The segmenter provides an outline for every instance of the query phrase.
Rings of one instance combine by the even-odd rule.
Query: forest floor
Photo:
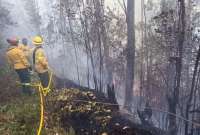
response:
[[[54,91],[48,96],[45,101],[45,122],[43,130],[41,135],[101,135],[102,133],[106,133],[109,135],[158,135],[163,134],[158,130],[153,128],[151,129],[147,129],[140,125],[135,124],[124,118],[118,111],[118,107],[114,106],[100,104],[97,102],[109,102],[103,95],[98,93],[94,93],[90,91],[84,91],[76,89],[62,89],[64,90]],[[0,107],[0,135],[36,135],[40,117],[39,98],[37,93],[31,96],[18,96],[9,101],[2,103]],[[84,102],[78,100],[80,100],[86,101]]]
[[[100,135],[103,133],[108,133],[104,135],[165,135],[161,131],[155,128],[150,127],[145,127],[141,125],[135,124],[129,120],[125,119],[124,115],[119,112],[118,106],[112,106],[108,104],[101,104],[104,103],[109,103],[109,100],[101,93],[96,92],[83,88],[76,86],[76,89],[62,89],[56,90],[50,93],[45,99],[45,118],[44,127],[42,131],[42,135]],[[22,95],[20,92],[20,89],[13,80],[15,80],[12,74],[10,74],[1,78],[0,79],[0,87],[1,85],[0,94],[0,135],[36,135],[39,124],[40,118],[40,100],[37,92],[31,96]]]
[[[21,97],[13,99],[8,102],[1,104],[0,109],[0,134],[3,135],[35,135],[35,134],[37,130],[37,126],[39,119],[39,109],[37,101],[37,96],[27,97],[29,96],[21,96]]]

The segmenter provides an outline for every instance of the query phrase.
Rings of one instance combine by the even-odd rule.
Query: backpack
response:
[[[36,59],[36,53],[38,49],[43,48],[40,46],[38,47],[36,47],[33,52],[33,67],[35,67]]]

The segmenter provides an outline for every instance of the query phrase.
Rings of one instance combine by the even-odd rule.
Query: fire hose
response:
[[[47,88],[43,88],[42,84],[40,83],[42,82],[32,83],[19,83],[20,85],[32,87],[37,88],[39,92],[40,100],[40,122],[37,132],[38,130],[37,135],[41,135],[42,127],[43,129],[44,117],[45,117],[44,114],[44,96],[45,98],[50,91],[51,91],[51,87],[53,74],[54,73],[50,72],[49,79],[49,83]],[[155,108],[151,108],[153,107],[149,108],[144,107],[141,109],[152,109],[153,111],[165,113],[172,116],[176,117],[191,124],[192,124],[197,127],[200,127],[200,123],[199,123],[185,119],[184,117],[180,116],[177,115],[161,109]],[[125,106],[123,105],[116,104],[101,102],[96,102],[97,104],[101,104],[111,106]],[[92,101],[82,100],[74,100],[74,102],[78,102],[87,103]],[[138,107],[134,107],[133,106],[131,107],[136,108]],[[130,115],[132,115],[131,113]]]
[[[42,82],[30,83],[18,83],[19,85],[31,87],[36,88],[38,90],[40,98],[40,123],[37,131],[37,135],[41,135],[42,130],[44,122],[44,116],[45,118],[44,114],[45,116],[44,111],[44,96],[45,98],[50,91],[51,91],[51,87],[53,75],[53,72],[51,71],[49,71],[49,82],[47,87],[45,88],[44,89],[41,83]]]

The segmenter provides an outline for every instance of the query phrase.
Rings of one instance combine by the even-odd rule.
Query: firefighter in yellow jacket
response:
[[[24,53],[20,48],[19,50],[18,44],[19,42],[17,38],[10,38],[12,39],[7,39],[7,41],[10,45],[10,47],[8,49],[6,54],[8,59],[9,64],[14,68],[18,75],[21,83],[30,83],[30,75],[29,70],[30,68],[31,70],[30,65]],[[31,93],[31,91],[29,87],[27,86],[23,86],[23,93],[26,94],[30,95]]]
[[[28,39],[24,38],[22,40],[22,44],[18,44],[20,45],[18,47],[24,52],[26,57],[29,58],[29,57],[31,53],[31,49],[28,45]]]
[[[36,47],[33,52],[33,63],[35,71],[37,72],[40,79],[41,83],[43,87],[44,88],[48,87],[49,81],[48,65],[48,63],[44,50],[42,46],[44,42],[43,43],[43,38],[41,36],[37,36],[33,38],[33,43]]]

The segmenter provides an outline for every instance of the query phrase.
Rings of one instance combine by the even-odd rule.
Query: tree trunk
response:
[[[135,1],[133,0],[127,0],[127,16],[126,14],[127,20],[127,32],[128,36],[127,51],[127,55],[126,60],[127,58],[126,73],[126,83],[125,100],[125,104],[126,108],[130,110],[131,108],[132,103],[133,99],[133,91],[134,77],[134,73],[135,55],[135,39],[134,22],[134,9]]]
[[[146,23],[144,23],[144,11],[145,13],[144,9],[145,11],[144,4],[144,0],[141,0],[141,23],[142,21],[141,30],[141,54],[140,69],[140,101],[139,105],[142,105],[143,88],[144,86],[144,38],[145,40],[144,35],[144,25],[146,25]]]
[[[175,59],[176,59],[176,70],[175,85],[174,90],[171,96],[171,98],[168,98],[169,110],[169,112],[174,114],[175,116],[177,113],[177,111],[176,111],[178,103],[179,103],[179,95],[180,91],[181,77],[182,67],[183,51],[183,47],[185,39],[185,0],[178,0],[179,4],[179,11],[178,28],[178,45],[177,49],[178,55]],[[169,134],[172,135],[177,135],[177,130],[178,132],[177,126],[176,117],[172,116],[169,116]]]
[[[68,15],[68,20],[70,31],[72,41],[74,49],[75,59],[76,68],[77,72],[77,79],[79,83],[79,86],[81,82],[80,81],[79,65],[78,62],[78,54],[77,50],[78,52],[75,41],[74,36],[72,25],[71,19],[70,19]]]
[[[186,111],[186,119],[189,119],[189,112],[191,107],[192,99],[193,101],[193,96],[195,88],[196,78],[198,71],[199,64],[200,58],[200,46],[198,52],[196,59],[194,70],[193,75],[191,87],[191,89],[188,101],[187,100]],[[188,122],[185,122],[185,135],[188,135]]]

